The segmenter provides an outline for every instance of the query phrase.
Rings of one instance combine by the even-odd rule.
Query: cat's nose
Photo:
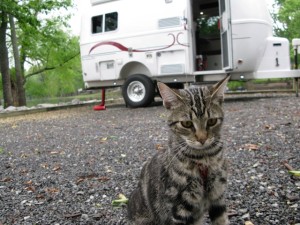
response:
[[[200,139],[198,140],[203,146],[205,142],[206,142],[207,138],[203,139]]]
[[[207,132],[205,131],[200,131],[196,133],[196,137],[197,139],[202,145],[206,142],[207,138]]]

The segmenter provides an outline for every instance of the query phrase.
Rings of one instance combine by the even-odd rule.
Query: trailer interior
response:
[[[196,61],[196,71],[210,71],[221,70],[223,69],[222,58],[220,22],[220,15],[219,4],[218,0],[193,0],[192,3],[193,17],[195,37],[195,43],[196,47],[195,51],[197,60]]]

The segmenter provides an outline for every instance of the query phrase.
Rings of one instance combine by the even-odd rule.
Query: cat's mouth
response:
[[[186,140],[187,145],[192,148],[198,150],[204,150],[210,147],[211,146],[213,142],[211,140],[207,140],[203,143],[202,143],[198,141],[196,141]]]
[[[184,156],[195,160],[200,160],[204,158],[205,157],[209,157],[214,156],[219,153],[222,149],[223,144],[219,141],[218,140],[206,142],[204,144],[195,142],[188,140],[186,140],[187,147],[182,153]]]

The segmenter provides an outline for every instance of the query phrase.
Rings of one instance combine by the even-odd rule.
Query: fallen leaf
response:
[[[107,177],[100,177],[96,179],[99,181],[105,182],[111,179]]]
[[[272,128],[271,125],[265,125],[265,129],[271,129]]]
[[[265,146],[266,150],[272,150],[272,147],[270,146]]]
[[[103,137],[100,139],[100,143],[105,143],[106,142],[108,138],[107,137]]]
[[[23,158],[27,158],[29,156],[26,154],[21,154],[21,156],[19,157]]]
[[[79,176],[79,178],[86,179],[91,179],[99,176],[97,175],[99,174],[93,173],[89,174],[87,174],[85,175]]]
[[[55,155],[61,153],[58,151],[51,151],[50,153],[51,155]]]
[[[32,185],[34,183],[32,182],[34,181],[30,180],[24,183],[27,185]]]
[[[30,192],[35,192],[35,190],[36,190],[34,186],[29,186],[24,189]]]
[[[49,168],[48,164],[46,163],[44,163],[40,165],[42,168],[47,169]]]
[[[290,122],[286,122],[288,123],[280,124],[282,125],[289,126],[293,124]]]
[[[273,125],[265,125],[265,129],[268,130],[275,130],[275,126]]]
[[[255,151],[259,149],[259,146],[255,144],[246,144],[245,147],[249,150],[254,150]]]
[[[61,167],[59,166],[57,166],[52,169],[53,171],[57,171],[61,169]]]
[[[156,144],[155,148],[156,146],[156,150],[158,150],[159,151],[164,149],[163,145],[159,144]]]
[[[300,177],[300,171],[291,170],[287,172],[290,172],[288,173],[295,176]]]
[[[255,225],[250,221],[246,221],[245,224],[246,225]]]
[[[45,197],[45,196],[41,194],[37,194],[39,195],[36,195],[36,199],[44,199]]]
[[[95,214],[92,216],[95,220],[99,220],[103,217],[105,217],[105,214],[103,213],[97,213],[99,214]]]
[[[123,205],[128,203],[128,200],[124,194],[119,194],[118,197],[118,199],[112,201],[112,206],[117,207],[121,207]]]
[[[59,191],[59,189],[55,188],[46,188],[45,191],[49,193],[58,193]]]
[[[85,180],[86,179],[80,178],[76,181],[76,183],[77,185]]]
[[[28,173],[28,169],[20,169],[22,170],[18,173],[23,174],[24,174]]]
[[[8,177],[7,177],[5,179],[4,177],[1,181],[0,179],[0,182],[8,182],[12,181],[12,178]]]
[[[286,168],[287,169],[290,171],[296,170],[292,167],[292,166],[287,163],[289,162],[285,160],[283,161],[282,162],[282,163]]]

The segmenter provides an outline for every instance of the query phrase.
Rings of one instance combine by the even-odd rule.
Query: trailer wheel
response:
[[[155,87],[153,82],[151,79],[144,75],[131,75],[125,82],[122,89],[122,94],[125,101],[128,106],[133,108],[138,107],[143,107],[147,106],[153,102],[155,93]]]

